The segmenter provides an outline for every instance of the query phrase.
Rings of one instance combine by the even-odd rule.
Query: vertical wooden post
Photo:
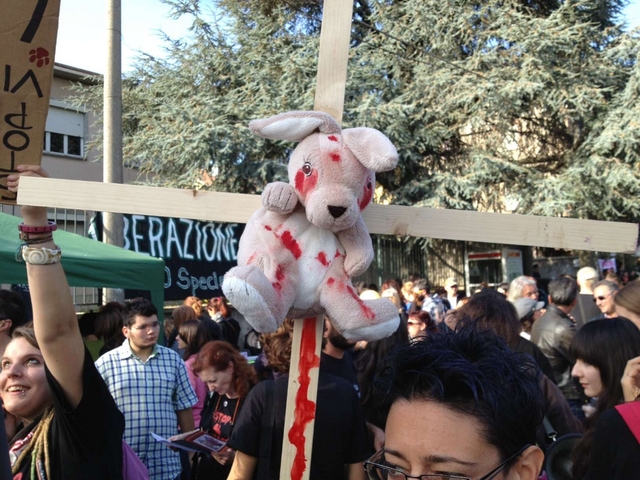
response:
[[[287,403],[280,475],[281,479],[301,480],[309,478],[309,470],[312,452],[312,444],[315,420],[316,404],[324,317],[321,315],[317,317],[295,320],[287,396]]]
[[[280,478],[282,480],[309,480],[315,417],[324,316],[294,321],[293,341],[287,398]],[[314,109],[329,114],[341,123],[343,112],[353,5],[353,0],[324,0],[323,12]]]

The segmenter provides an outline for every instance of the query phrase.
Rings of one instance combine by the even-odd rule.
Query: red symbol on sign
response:
[[[38,49],[34,49],[29,52],[30,57],[29,60],[32,63],[36,63],[38,69],[44,65],[49,65],[50,61],[49,56],[49,52],[45,49],[41,47],[36,48]]]

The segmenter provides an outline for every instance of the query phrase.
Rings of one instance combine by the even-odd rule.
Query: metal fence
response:
[[[401,283],[411,276],[425,277],[427,272],[427,262],[426,253],[421,245],[407,238],[394,237],[378,235],[372,235],[372,239],[375,256],[369,268],[364,274],[353,279],[353,283],[362,282],[375,284],[379,287],[386,281],[390,279],[400,279]]]
[[[83,236],[87,236],[87,231],[91,218],[91,214],[85,210],[62,209],[48,209],[48,218],[58,224],[58,229]],[[71,291],[74,303],[78,307],[95,306],[101,304],[100,300],[99,289],[90,287],[72,287]],[[8,205],[0,205],[0,212],[15,216],[19,216],[20,208]]]

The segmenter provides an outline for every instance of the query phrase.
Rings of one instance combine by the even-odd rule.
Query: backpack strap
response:
[[[640,402],[636,401],[626,403],[622,404],[615,407],[618,412],[621,416],[639,443],[640,443]]]

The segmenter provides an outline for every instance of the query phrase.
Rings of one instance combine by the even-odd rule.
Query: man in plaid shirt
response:
[[[160,327],[157,315],[157,310],[151,302],[139,298],[129,304],[124,321],[123,331],[126,338],[122,345],[100,357],[95,364],[106,383],[119,408],[125,416],[125,426],[124,439],[148,468],[151,480],[173,480],[181,478],[181,466],[179,454],[152,439],[151,432],[166,438],[178,434],[178,425],[183,433],[195,429],[191,407],[198,401],[189,382],[184,362],[174,350],[157,345]]]

